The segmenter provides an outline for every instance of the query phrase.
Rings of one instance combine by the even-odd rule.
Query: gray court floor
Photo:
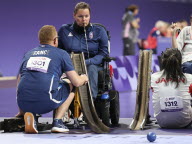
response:
[[[153,143],[160,143],[164,144],[167,143],[182,144],[186,142],[188,143],[192,141],[192,129],[162,129],[156,124],[146,126],[146,129],[142,130],[133,131],[128,128],[130,123],[132,119],[128,118],[121,118],[120,121],[120,126],[115,128],[111,128],[111,129],[110,133],[106,134],[97,134],[93,133],[87,126],[85,130],[79,129],[70,129],[70,132],[66,133],[54,134],[56,133],[51,133],[50,130],[44,131],[39,132],[39,134],[26,134],[22,132],[6,133],[2,131],[0,131],[0,138],[1,142],[8,144],[20,144],[24,143],[31,144],[38,143],[45,144],[49,144],[53,143],[60,144],[60,143],[65,144],[69,144],[67,143],[74,144],[90,144],[88,143],[95,144],[136,144],[151,143],[147,140],[146,136],[148,132],[152,132],[156,133],[157,137],[156,141]],[[53,118],[41,118],[40,117],[39,122],[46,122],[51,123],[52,119]],[[0,118],[0,122],[1,121],[5,118]]]

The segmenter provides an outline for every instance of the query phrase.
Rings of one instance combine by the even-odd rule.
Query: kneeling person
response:
[[[48,25],[44,25],[39,31],[38,38],[39,36],[40,45],[26,53],[22,61],[19,73],[17,91],[17,101],[20,111],[19,115],[25,113],[24,117],[25,121],[25,133],[38,133],[36,126],[35,119],[35,114],[44,114],[49,112],[55,110],[55,116],[53,121],[53,125],[52,132],[64,132],[69,130],[63,123],[61,119],[68,108],[74,97],[73,85],[78,87],[86,83],[88,79],[86,75],[79,76],[75,71],[70,57],[66,51],[57,48],[58,44],[58,37],[57,32],[54,26]],[[64,72],[69,80],[65,80],[61,81],[60,78]]]
[[[188,127],[191,123],[192,125],[192,109],[191,105],[192,83],[192,75],[190,74],[184,74],[182,71],[181,64],[182,58],[181,54],[179,50],[174,48],[170,48],[165,51],[162,55],[162,66],[163,70],[159,72],[152,74],[151,79],[151,85],[153,92],[152,100],[153,104],[154,111],[154,115],[156,118],[160,127],[165,128],[183,128]]]

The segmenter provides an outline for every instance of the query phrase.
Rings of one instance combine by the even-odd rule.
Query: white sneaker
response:
[[[82,111],[79,117],[78,116],[78,121],[83,122],[84,120],[83,114]]]

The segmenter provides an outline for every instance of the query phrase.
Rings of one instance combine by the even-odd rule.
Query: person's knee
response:
[[[93,65],[90,65],[89,69],[88,70],[89,82],[92,83],[91,81],[95,80],[94,81],[96,80],[94,79],[98,79],[98,71],[99,71],[97,66]]]
[[[97,71],[97,66],[95,65],[89,65],[87,68],[88,72],[93,72]]]

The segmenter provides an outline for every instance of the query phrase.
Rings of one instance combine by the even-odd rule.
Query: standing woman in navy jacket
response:
[[[103,27],[101,26],[95,25],[90,23],[90,5],[84,2],[79,2],[81,3],[77,3],[75,7],[73,16],[75,20],[73,24],[65,24],[60,28],[58,33],[59,37],[59,48],[61,48],[65,50],[69,53],[73,52],[78,53],[83,52],[85,56],[85,60],[87,67],[89,78],[89,80],[91,87],[93,98],[96,98],[98,93],[98,71],[102,69],[101,65],[102,61],[102,59],[108,55],[108,38],[107,33]]]

